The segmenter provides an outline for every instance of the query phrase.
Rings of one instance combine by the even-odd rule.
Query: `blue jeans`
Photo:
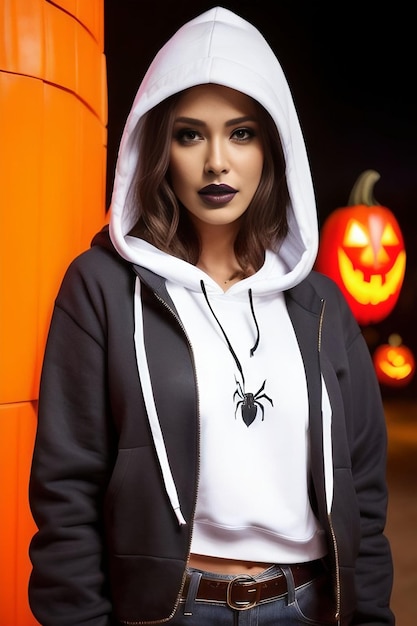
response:
[[[283,571],[287,579],[288,592],[276,599],[258,604],[252,608],[244,610],[238,610],[231,608],[225,603],[218,603],[195,599],[191,584],[187,599],[182,601],[174,618],[169,622],[169,626],[298,626],[302,625],[319,626],[326,626],[337,624],[334,615],[334,600],[331,585],[327,573],[298,588],[294,588],[291,572]],[[277,566],[273,566],[263,573],[273,576],[281,569]],[[216,577],[233,580],[234,576],[217,575],[210,572],[210,578]],[[200,571],[189,568],[190,574]]]

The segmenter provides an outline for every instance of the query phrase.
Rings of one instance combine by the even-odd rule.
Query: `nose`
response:
[[[230,166],[228,161],[227,146],[219,139],[212,139],[207,142],[207,149],[205,167],[205,172],[209,174],[220,174],[229,171]]]

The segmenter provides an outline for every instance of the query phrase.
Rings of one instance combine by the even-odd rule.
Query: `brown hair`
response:
[[[131,234],[142,238],[163,251],[194,264],[199,261],[200,245],[198,235],[186,211],[176,197],[170,184],[169,173],[170,148],[176,105],[181,96],[181,92],[164,100],[141,118],[130,140],[138,143],[140,157],[130,190],[128,199],[131,209],[137,213],[138,218]],[[243,216],[240,229],[235,242],[235,254],[244,272],[249,266],[257,270],[263,263],[265,249],[274,247],[287,234],[288,228],[286,211],[289,199],[285,173],[285,162],[281,143],[276,126],[268,112],[256,101],[259,124],[264,152],[264,164],[260,182],[253,198]]]

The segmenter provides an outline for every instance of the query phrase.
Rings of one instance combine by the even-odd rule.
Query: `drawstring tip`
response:
[[[186,521],[183,516],[181,512],[180,508],[175,508],[174,511],[176,515],[178,522],[180,526],[185,525],[186,525]]]
[[[252,290],[250,289],[249,288],[248,292],[250,307],[254,323],[256,328],[257,334],[256,340],[254,346],[251,348],[250,353],[250,357],[253,357],[256,350],[258,346],[260,339],[260,334],[259,327],[255,314],[253,300],[252,294]]]

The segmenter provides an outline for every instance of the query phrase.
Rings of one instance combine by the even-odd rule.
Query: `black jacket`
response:
[[[120,622],[161,623],[173,615],[177,606],[188,559],[199,472],[199,426],[198,403],[192,352],[161,277],[123,261],[111,248],[106,233],[100,233],[91,249],[71,263],[57,298],[46,350],[40,392],[39,418],[30,485],[31,508],[39,530],[29,547],[33,566],[29,589],[32,611],[43,626],[109,626]],[[382,403],[367,345],[335,283],[313,271],[306,280],[286,293],[286,301],[305,364],[310,410],[312,504],[327,534],[330,564],[334,577],[335,596],[341,624],[389,625],[395,622],[388,605],[393,578],[389,546],[384,534],[387,499],[385,479],[386,433]],[[180,527],[166,495],[144,405],[134,346],[134,314],[133,297],[136,277],[141,278],[145,340],[156,403],[171,468],[187,524]],[[334,494],[331,515],[327,515],[324,492],[321,408],[321,372],[325,378],[333,412],[332,425],[334,477]]]

